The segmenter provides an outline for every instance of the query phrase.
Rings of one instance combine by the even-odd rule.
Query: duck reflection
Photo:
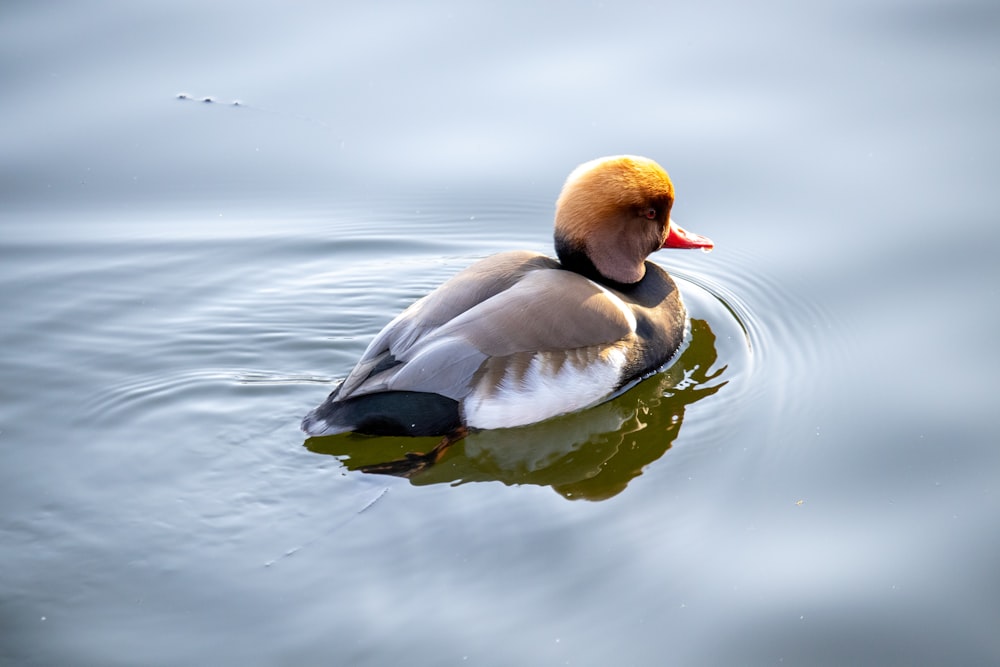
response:
[[[568,499],[603,500],[617,495],[649,464],[662,456],[672,445],[679,432],[687,406],[717,392],[728,381],[720,380],[727,367],[713,368],[717,361],[716,338],[706,320],[692,320],[690,343],[674,364],[614,399],[590,409],[523,427],[470,432],[465,438],[441,448],[435,438],[385,437],[344,434],[306,439],[305,446],[312,452],[338,457],[349,470],[408,477],[413,485],[499,481],[509,485],[531,484],[550,487]],[[422,447],[428,455],[408,453]]]

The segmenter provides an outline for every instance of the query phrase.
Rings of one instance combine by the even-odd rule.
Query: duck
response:
[[[668,365],[684,343],[688,315],[676,284],[665,270],[647,259],[654,251],[667,248],[712,250],[713,241],[678,226],[670,217],[675,194],[669,174],[653,159],[631,155],[619,155],[587,161],[570,172],[556,201],[554,221],[555,258],[532,251],[506,251],[475,262],[400,313],[376,335],[352,370],[322,403],[305,416],[300,427],[310,437],[350,432],[388,436],[454,436],[478,430],[523,426],[600,404]]]

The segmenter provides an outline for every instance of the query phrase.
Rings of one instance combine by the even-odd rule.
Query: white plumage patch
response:
[[[558,366],[547,363],[543,353],[534,356],[526,373],[518,380],[505,376],[498,386],[483,386],[475,388],[463,402],[466,423],[473,428],[490,429],[525,425],[594,405],[612,393],[619,382],[626,360],[626,354],[620,349],[612,347],[605,350],[591,363],[581,366],[571,363],[564,363]]]

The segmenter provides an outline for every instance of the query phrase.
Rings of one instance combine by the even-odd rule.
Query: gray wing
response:
[[[468,267],[447,281],[431,293],[415,302],[386,325],[371,342],[355,367],[337,390],[339,397],[390,390],[386,383],[394,374],[385,372],[412,358],[411,349],[431,332],[477,305],[514,285],[528,272],[546,268],[558,268],[558,262],[543,255],[526,251],[512,251],[491,256]]]
[[[474,376],[487,359],[527,352],[534,353],[610,345],[627,337],[635,331],[635,319],[625,304],[606,290],[578,274],[558,269],[556,261],[535,253],[517,252],[495,256],[471,266],[395,318],[373,341],[364,356],[342,385],[339,398],[381,391],[421,391],[438,393],[459,400],[469,392]]]

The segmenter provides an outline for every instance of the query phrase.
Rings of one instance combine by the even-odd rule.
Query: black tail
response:
[[[462,426],[458,401],[438,394],[422,392],[398,391],[375,393],[353,397],[346,400],[336,400],[336,390],[324,403],[311,412],[303,419],[301,429],[311,436],[328,435],[350,431],[374,435],[427,436],[449,434]]]

